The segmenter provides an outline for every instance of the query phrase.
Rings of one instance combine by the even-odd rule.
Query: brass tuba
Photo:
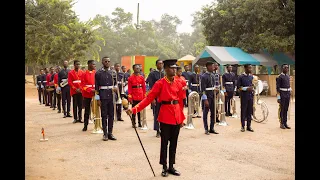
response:
[[[187,129],[194,129],[194,124],[193,126],[192,118],[194,114],[194,110],[196,110],[197,114],[199,114],[199,98],[200,98],[198,93],[196,91],[192,91],[188,96],[188,110],[187,119],[187,123],[185,127]]]
[[[92,115],[93,116],[91,116],[94,121],[94,130],[91,132],[94,134],[101,134],[103,133],[102,126],[102,122],[101,118],[100,109],[98,106],[97,99],[96,101],[94,96],[92,99],[91,109]]]

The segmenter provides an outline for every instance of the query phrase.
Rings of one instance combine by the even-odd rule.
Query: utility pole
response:
[[[138,2],[137,11],[137,21],[136,25],[137,33],[137,55],[140,55],[140,45],[138,44],[140,44],[139,40],[140,42],[139,35],[139,30],[141,27],[139,23],[139,4]]]

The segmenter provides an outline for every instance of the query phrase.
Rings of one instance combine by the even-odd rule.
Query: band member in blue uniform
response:
[[[195,65],[194,68],[194,72],[190,75],[190,79],[189,84],[190,82],[190,87],[191,91],[196,91],[199,95],[200,98],[202,95],[200,89],[201,76],[200,75],[200,69],[199,65]],[[196,117],[201,118],[201,116],[199,115]],[[196,113],[195,109],[194,112],[195,113]]]
[[[213,72],[214,70],[214,62],[210,61],[206,62],[207,72],[202,75],[201,80],[202,102],[203,100],[204,102],[203,120],[204,124],[205,134],[209,135],[209,133],[217,134],[219,133],[214,130],[214,112],[216,109],[215,99],[215,95],[219,90],[215,85],[215,80]],[[208,132],[208,125],[207,118],[209,110],[210,110],[210,129]]]
[[[122,85],[124,88],[125,84],[124,73],[120,71],[120,65],[119,63],[115,63],[114,67],[116,72],[118,82],[117,83],[119,90],[120,98],[121,100],[124,95],[121,94],[122,90]],[[116,104],[117,121],[124,121],[121,116],[122,112],[122,104]],[[117,101],[119,97],[118,98],[118,93],[116,93],[116,96],[115,100]],[[114,82],[116,82],[116,80],[114,77]],[[122,84],[123,81],[123,86]]]
[[[278,110],[280,126],[281,129],[290,129],[292,128],[288,126],[287,122],[287,118],[288,114],[287,114],[289,106],[291,93],[292,90],[290,86],[290,75],[288,75],[288,66],[287,64],[283,64],[282,67],[282,73],[277,77],[276,82],[277,97],[277,101],[279,104],[279,110]]]
[[[43,97],[44,97],[43,93],[43,90],[44,86],[42,84],[42,77],[44,72],[42,68],[40,71],[40,73],[36,78],[36,82],[37,80],[36,85],[38,93],[38,95],[40,106],[42,103],[41,97]],[[43,102],[44,100],[44,98],[43,98]]]
[[[213,74],[215,82],[214,86],[218,88],[219,90],[220,88],[220,77],[219,70],[218,72],[219,67],[218,63],[214,62],[213,65],[213,70],[214,68]],[[220,122],[219,118],[218,109],[216,109],[216,123],[219,123]],[[216,93],[216,97],[218,97],[219,92],[217,89]]]
[[[116,92],[117,88],[113,82],[112,78],[112,72],[110,68],[110,58],[108,57],[103,57],[102,60],[103,67],[96,72],[95,77],[95,88],[96,92],[95,99],[98,100],[97,102],[100,107],[101,112],[102,124],[104,134],[103,136],[103,140],[106,141],[109,139],[112,140],[116,140],[112,133],[113,129],[114,117],[114,108],[113,95],[112,91]]]
[[[234,73],[232,71],[232,67],[231,65],[227,65],[227,71],[222,77],[222,81],[225,93],[225,108],[226,116],[232,116],[231,112],[230,111],[230,104],[231,100],[233,97],[235,89],[235,83],[236,77]]]
[[[184,67],[185,71],[181,73],[183,74],[182,75],[186,80],[187,85],[188,89],[186,91],[186,97],[187,97],[184,102],[185,107],[188,107],[188,96],[191,91],[190,88],[191,86],[189,80],[190,82],[190,77],[192,74],[193,73],[189,71],[189,65],[185,65]]]
[[[48,68],[44,68],[44,72],[42,76],[42,84],[44,88],[43,87],[43,92],[44,102],[45,106],[49,106],[48,92],[46,91],[47,77],[46,79],[48,72],[49,74],[49,72]]]
[[[149,84],[149,89],[153,89],[152,88],[156,82],[160,79],[164,77],[163,62],[162,60],[158,59],[156,62],[156,70],[151,72],[150,73],[148,76],[147,81]],[[152,102],[152,108],[154,116],[154,128],[153,128],[156,132],[156,137],[160,138],[160,131],[159,127],[158,116],[161,104],[156,100],[158,99],[154,99]]]
[[[63,63],[63,67],[60,71],[58,75],[58,84],[60,88],[62,96],[62,107],[64,115],[63,118],[70,117],[72,117],[70,113],[70,104],[71,100],[70,91],[70,87],[67,83],[66,85],[62,87],[61,84],[63,82],[68,82],[68,74],[70,70],[69,68],[68,70],[68,61],[64,61]],[[67,108],[66,106],[67,104]]]
[[[252,67],[250,64],[246,64],[245,66],[244,64],[245,72],[238,77],[237,87],[238,87],[240,92],[241,110],[241,132],[245,132],[245,121],[247,121],[247,130],[253,132],[255,131],[251,128],[251,123],[253,111],[253,100],[254,94],[252,81],[253,79],[252,71]]]

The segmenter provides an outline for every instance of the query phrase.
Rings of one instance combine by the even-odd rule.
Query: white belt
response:
[[[204,89],[206,90],[214,90],[218,88],[215,87],[211,87],[209,88]]]
[[[95,87],[95,85],[86,85],[86,87]]]
[[[292,89],[290,88],[280,88],[281,91],[292,91]]]
[[[191,86],[199,86],[199,84],[191,84]]]
[[[225,84],[233,84],[233,82],[225,82]]]
[[[111,89],[115,87],[113,86],[100,86],[99,90],[100,89]]]
[[[122,84],[121,80],[120,82],[119,80],[118,84]]]
[[[73,81],[73,83],[81,83],[81,80],[75,80],[77,81]]]
[[[44,83],[48,81],[43,81]]]
[[[66,81],[68,79],[61,79],[62,81]]]
[[[41,81],[38,81],[39,84]]]

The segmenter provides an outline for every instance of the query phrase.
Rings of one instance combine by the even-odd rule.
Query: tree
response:
[[[234,46],[239,47],[248,52],[258,52],[263,49],[265,49],[271,52],[287,52],[294,53],[295,49],[295,0],[267,0],[263,1],[257,0],[219,0],[217,4],[213,3],[201,9],[201,23],[203,24],[204,28],[203,32],[210,45],[223,46]]]

